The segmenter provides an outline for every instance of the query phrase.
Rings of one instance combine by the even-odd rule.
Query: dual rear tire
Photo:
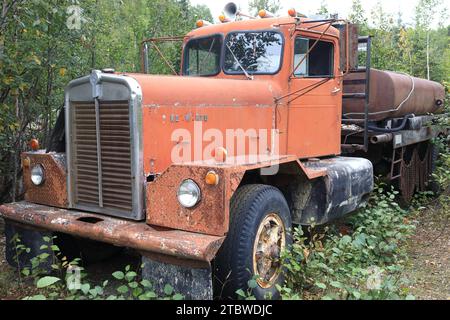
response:
[[[435,195],[439,194],[440,190],[439,184],[435,180],[432,175],[436,171],[436,166],[439,156],[439,151],[438,147],[429,141],[405,147],[403,155],[403,161],[399,179],[396,183],[400,192],[400,204],[404,207],[409,207],[414,199],[414,195],[418,192],[432,191]]]

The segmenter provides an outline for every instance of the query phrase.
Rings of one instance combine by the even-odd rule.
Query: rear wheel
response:
[[[276,188],[264,185],[247,185],[240,188],[233,197],[231,203],[231,218],[229,234],[215,261],[216,294],[224,298],[236,298],[236,291],[240,289],[245,291],[249,290],[248,281],[255,278],[257,286],[251,290],[253,295],[260,300],[268,298],[279,299],[279,294],[275,285],[282,285],[284,281],[281,259],[281,252],[291,245],[292,240],[288,233],[292,225],[289,207],[282,193]]]
[[[431,161],[430,165],[431,175],[436,172],[437,167],[437,163],[439,159],[439,147],[434,144],[430,143],[430,149],[431,147],[430,154],[430,161]],[[430,179],[428,186],[428,189],[434,193],[435,195],[439,195],[442,191],[441,187],[437,181],[436,181],[435,177],[431,176]]]
[[[406,207],[410,205],[416,191],[416,183],[418,167],[418,154],[415,146],[409,146],[405,148],[403,155],[403,161],[401,170],[401,174],[399,182],[400,196],[400,201],[402,206]]]
[[[401,204],[405,206],[410,205],[416,192],[432,191],[435,193],[439,193],[439,187],[434,180],[432,176],[436,168],[436,162],[438,158],[438,149],[431,141],[420,143],[406,147],[404,151],[401,175],[399,182],[399,187],[401,195]]]

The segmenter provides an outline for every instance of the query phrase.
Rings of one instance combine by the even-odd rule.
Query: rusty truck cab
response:
[[[277,106],[276,126],[280,133],[280,154],[294,154],[302,158],[320,157],[326,155],[339,155],[341,149],[340,132],[341,128],[342,94],[343,75],[347,66],[345,51],[341,55],[340,31],[332,26],[331,22],[315,21],[303,18],[284,17],[246,20],[200,27],[188,34],[184,41],[184,50],[182,66],[182,75],[248,81],[249,77],[267,84],[275,97],[271,103]],[[208,44],[214,45],[217,50],[217,68],[212,72],[194,72],[187,67],[197,62],[189,55],[193,47],[200,47],[199,51],[211,49]],[[254,55],[254,61],[244,61],[245,67],[251,66],[245,73],[235,60],[236,55],[249,57]],[[258,55],[263,56],[267,50],[272,51],[271,61],[257,61]],[[231,53],[228,43],[242,52]],[[319,126],[326,128],[320,135],[316,133]],[[222,44],[216,46],[217,41]],[[298,125],[301,118],[302,124]]]
[[[291,245],[288,234],[293,225],[322,224],[356,210],[373,189],[373,167],[367,159],[335,157],[341,153],[340,131],[341,127],[343,74],[348,66],[348,49],[339,41],[343,32],[331,26],[337,21],[313,21],[296,16],[256,19],[229,22],[197,28],[184,37],[181,74],[170,76],[93,71],[91,75],[72,81],[66,91],[66,102],[52,140],[57,141],[46,150],[27,152],[22,155],[26,193],[24,202],[1,206],[0,213],[6,220],[10,235],[25,229],[40,233],[59,233],[136,249],[147,263],[142,276],[154,279],[159,287],[175,278],[187,298],[212,298],[212,287],[218,278],[228,297],[247,284],[249,277],[260,276],[256,294],[261,299],[267,294],[277,297],[276,285],[283,281],[279,259],[280,253]],[[243,148],[236,142],[240,135],[244,136]]]

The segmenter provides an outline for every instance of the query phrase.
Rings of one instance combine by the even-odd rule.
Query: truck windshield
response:
[[[243,74],[243,69],[250,74],[273,74],[278,72],[280,68],[283,45],[283,40],[282,35],[276,32],[266,31],[261,32],[238,32],[229,34],[226,41],[224,63],[224,72],[230,74]]]
[[[220,59],[222,47],[222,37],[219,35],[209,37],[191,40],[186,44],[184,62],[184,75],[191,76],[208,76],[217,75],[220,71]]]

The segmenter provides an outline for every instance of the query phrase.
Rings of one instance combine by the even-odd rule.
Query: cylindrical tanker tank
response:
[[[413,114],[417,116],[432,113],[440,113],[443,109],[443,104],[445,97],[445,89],[441,84],[399,73],[387,71],[382,71],[375,69],[371,69],[370,84],[370,94],[369,117],[370,121],[379,121],[392,118],[401,118]],[[365,100],[361,94],[365,92],[365,83],[366,72],[354,72],[346,75],[344,79],[344,90],[343,111],[344,119],[364,119]]]

